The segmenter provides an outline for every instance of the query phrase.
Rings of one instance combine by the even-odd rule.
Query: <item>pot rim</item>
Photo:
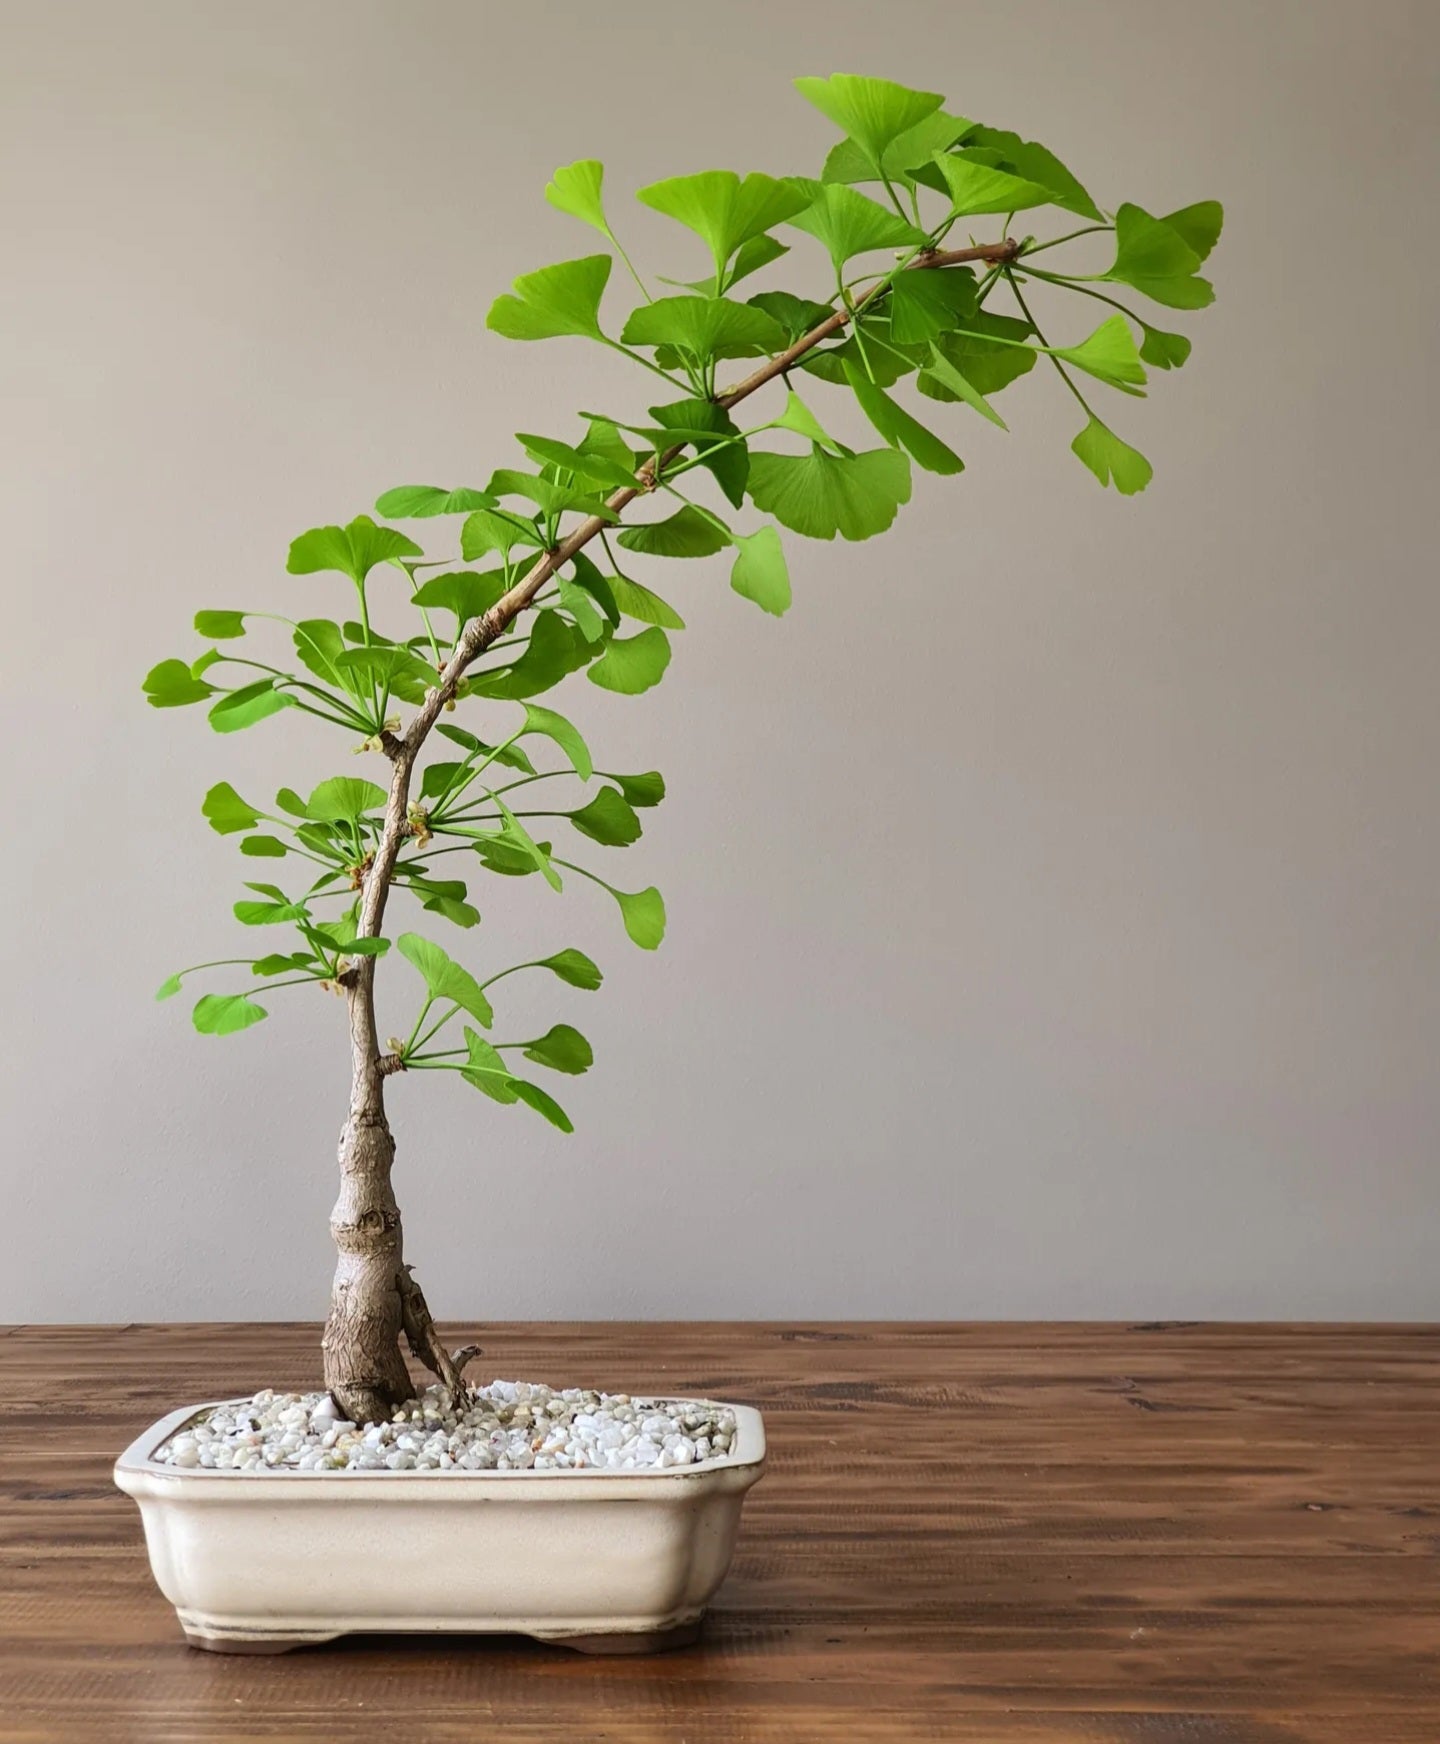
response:
[[[387,1469],[341,1472],[321,1472],[268,1468],[260,1471],[195,1467],[179,1468],[154,1460],[154,1451],[190,1420],[219,1406],[247,1403],[246,1399],[223,1399],[179,1407],[150,1425],[120,1456],[114,1468],[114,1481],[121,1490],[135,1497],[177,1497],[183,1489],[193,1498],[207,1487],[217,1493],[223,1486],[233,1497],[236,1484],[251,1484],[255,1498],[329,1500],[359,1496],[370,1481],[384,1480],[387,1494],[397,1497],[421,1491],[434,1498],[458,1485],[491,1490],[492,1501],[506,1493],[543,1485],[559,1500],[599,1494],[614,1485],[635,1496],[672,1491],[677,1483],[720,1489],[746,1489],[760,1478],[768,1455],[761,1412],[750,1406],[689,1396],[637,1395],[637,1404],[661,1401],[683,1405],[720,1406],[735,1413],[736,1433],[730,1452],[697,1465],[625,1470],[601,1467],[492,1470],[392,1471]]]

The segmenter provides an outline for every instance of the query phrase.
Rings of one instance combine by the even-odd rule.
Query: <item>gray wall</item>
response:
[[[5,560],[4,1235],[0,1319],[318,1316],[327,1294],[334,1144],[347,1090],[340,1006],[308,993],[228,1044],[202,1038],[150,992],[171,967],[233,950],[239,857],[197,817],[204,788],[224,776],[250,794],[356,767],[296,719],[218,740],[200,715],[147,710],[137,684],[152,660],[187,649],[197,606],[332,610],[331,582],[283,575],[288,538],[405,480],[483,481],[516,427],[560,431],[577,405],[644,405],[639,383],[582,345],[511,346],[483,329],[485,307],[514,274],[591,245],[540,197],[551,168],[588,153],[608,161],[613,205],[642,252],[674,239],[625,190],[690,168],[817,166],[831,132],[786,86],[800,72],[863,69],[946,90],[957,108],[1052,141],[1107,202],[1224,198],[1230,218],[1192,365],[1114,416],[1155,458],[1155,486],[1133,503],[1099,491],[1066,451],[1076,419],[1043,370],[1007,397],[1014,435],[948,416],[970,466],[955,482],[923,476],[895,535],[864,548],[791,542],[797,605],[778,625],[730,594],[718,563],[665,579],[691,620],[666,684],[643,699],[612,698],[577,679],[568,703],[612,768],[662,766],[674,795],[616,876],[667,891],[672,932],[657,957],[631,950],[602,897],[484,881],[482,933],[446,939],[479,964],[573,941],[604,960],[607,989],[543,1006],[588,1028],[601,1064],[565,1094],[580,1129],[569,1141],[448,1081],[400,1081],[393,1094],[410,1249],[439,1313],[455,1316],[1431,1316],[1437,1313],[1437,593],[1432,557],[1437,9],[1385,0],[814,5],[772,0],[606,10],[562,4],[8,4],[1,7]]]

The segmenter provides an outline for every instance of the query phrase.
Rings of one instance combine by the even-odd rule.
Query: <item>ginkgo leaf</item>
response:
[[[807,194],[789,182],[755,172],[741,179],[734,171],[714,170],[665,180],[638,190],[636,197],[644,204],[677,221],[699,235],[709,249],[719,278],[733,254],[794,213],[807,204]]]
[[[814,195],[810,204],[787,221],[793,226],[815,236],[829,252],[838,273],[851,257],[878,249],[901,249],[924,245],[927,235],[908,221],[848,185],[805,182]]]
[[[920,268],[897,274],[889,294],[890,336],[898,344],[927,344],[937,336],[964,324],[976,311],[976,281],[968,269],[958,267],[939,269]]]
[[[828,78],[801,77],[794,81],[797,90],[857,144],[875,166],[882,163],[886,150],[894,141],[941,107],[944,100],[940,94],[917,91],[887,80],[838,73]]]
[[[312,792],[305,804],[306,816],[315,821],[347,822],[356,821],[369,812],[382,810],[387,802],[385,790],[372,781],[357,777],[335,777],[320,783]]]
[[[602,339],[598,316],[599,306],[614,262],[607,253],[555,264],[515,279],[512,293],[499,296],[487,316],[486,326],[506,337],[524,341],[571,335]]]
[[[415,604],[427,609],[436,608],[450,611],[456,616],[458,626],[482,615],[502,597],[506,590],[506,583],[503,573],[496,571],[483,574],[462,569],[430,577],[412,596]]]
[[[259,813],[244,800],[230,783],[222,781],[208,790],[202,804],[202,814],[217,833],[228,834],[246,831],[254,828],[260,822]]]
[[[1116,314],[1105,321],[1085,340],[1076,346],[1051,348],[1052,355],[1123,391],[1135,393],[1147,378],[1128,323],[1122,315]]]
[[[1209,305],[1215,298],[1210,282],[1197,274],[1203,257],[1179,230],[1130,203],[1124,203],[1116,213],[1116,260],[1103,278],[1128,285],[1166,306],[1184,309],[1198,309]],[[1192,224],[1203,244],[1210,230]]]
[[[199,635],[214,640],[234,639],[245,635],[244,621],[246,613],[237,611],[206,610],[195,613],[194,628]]]
[[[880,435],[893,446],[905,448],[920,466],[936,474],[953,475],[963,470],[964,463],[958,455],[866,376],[854,364],[846,363],[846,376],[862,410]]]
[[[1180,235],[1202,263],[1206,259],[1217,243],[1223,227],[1223,207],[1219,201],[1202,201],[1164,215],[1159,221]]]
[[[917,384],[922,392],[926,392],[929,383],[933,381],[939,391],[932,391],[932,398],[959,398],[1000,428],[1009,430],[1004,420],[963,372],[938,346],[932,342],[930,363]]]
[[[1045,147],[1009,131],[974,124],[964,132],[961,143],[971,156],[981,160],[985,154],[993,154],[991,161],[1011,173],[1049,190],[1055,205],[1098,223],[1104,223],[1104,216],[1087,191],[1059,159]]]
[[[222,995],[206,994],[198,1000],[192,1014],[193,1025],[199,1033],[221,1036],[236,1033],[264,1020],[268,1015],[267,1009],[243,995]]]
[[[1141,322],[1144,336],[1140,349],[1140,358],[1154,368],[1167,369],[1182,367],[1192,352],[1192,341],[1184,335],[1163,330]]]
[[[823,181],[850,183],[881,181],[882,173],[894,182],[913,186],[915,170],[927,171],[937,184],[940,179],[933,165],[934,152],[948,150],[974,125],[969,120],[936,110],[894,138],[886,150],[878,167],[860,146],[849,138],[839,141],[826,158],[821,177]]]
[[[569,1075],[581,1075],[593,1064],[593,1051],[587,1039],[573,1026],[562,1023],[554,1025],[545,1034],[526,1045],[522,1051],[525,1058]]]
[[[450,957],[441,947],[415,933],[405,933],[396,938],[396,947],[421,975],[432,998],[454,1003],[487,1028],[493,1023],[493,1011],[489,1000],[473,975]]]
[[[570,814],[570,822],[583,834],[604,846],[627,846],[641,838],[642,827],[635,811],[617,788],[604,785],[587,805]]]
[[[466,487],[451,489],[426,485],[399,486],[382,494],[376,501],[375,507],[378,514],[392,519],[432,517],[494,506],[494,499],[479,490]]]
[[[531,522],[515,514],[497,507],[480,508],[468,515],[461,529],[461,551],[465,561],[473,561],[493,553],[508,559],[509,552],[518,545],[540,547],[543,541],[537,527]]]
[[[393,529],[379,526],[368,516],[362,514],[343,527],[333,525],[312,529],[296,538],[291,544],[286,569],[291,574],[306,574],[333,570],[347,575],[358,584],[363,582],[372,569],[382,562],[395,562],[402,557],[423,557],[420,545]]]
[[[639,694],[660,682],[671,656],[670,644],[664,630],[658,627],[650,627],[632,638],[611,640],[603,656],[586,670],[590,681],[603,688],[623,694]]]
[[[1143,454],[1124,442],[1092,414],[1086,428],[1072,441],[1072,450],[1105,487],[1112,482],[1121,494],[1130,495],[1143,491],[1153,477],[1153,468]]]
[[[209,722],[214,731],[226,733],[244,729],[292,705],[293,699],[289,693],[275,688],[275,679],[267,677],[222,696],[207,713]]]
[[[151,706],[159,708],[184,706],[205,700],[216,694],[215,687],[195,676],[186,662],[176,659],[170,659],[159,663],[150,670],[143,682],[143,689]]]
[[[690,504],[684,504],[676,513],[662,521],[627,527],[618,537],[619,544],[626,549],[653,556],[694,558],[712,555],[731,543],[731,536],[715,518]]]
[[[772,318],[751,304],[734,302],[727,299],[687,296],[663,298],[638,308],[628,317],[620,339],[628,345],[679,347],[701,362],[712,357],[771,353],[785,349],[786,334]]]
[[[524,1103],[540,1114],[551,1124],[564,1133],[574,1133],[573,1124],[565,1110],[545,1091],[539,1086],[518,1077],[511,1080],[515,1099]]]
[[[553,207],[586,223],[608,238],[612,235],[603,207],[603,164],[593,159],[579,161],[557,169],[545,189],[545,197]]]
[[[575,773],[585,782],[593,775],[593,761],[588,746],[579,732],[566,718],[555,711],[528,702],[525,706],[525,725],[520,736],[536,734],[549,738],[563,750]]]
[[[603,982],[603,975],[599,968],[585,953],[573,948],[568,948],[539,961],[532,966],[547,968],[560,979],[568,984],[584,990],[597,990]]]
[[[753,534],[733,536],[738,552],[731,574],[731,586],[737,593],[753,602],[772,615],[783,615],[791,603],[791,587],[782,542],[773,527],[763,526]]]
[[[615,461],[605,454],[594,451],[588,452],[553,438],[525,433],[517,433],[517,438],[529,458],[537,465],[549,465],[566,470],[589,483],[611,489],[628,487],[634,483],[634,466]]]
[[[797,533],[820,539],[833,539],[837,532],[849,540],[863,540],[889,528],[901,504],[909,500],[911,490],[910,467],[906,456],[889,447],[850,455],[834,455],[814,444],[809,455],[753,454],[749,492],[757,506]]]
[[[992,214],[1002,215],[1054,203],[1051,189],[962,154],[936,153],[934,161],[940,171],[951,199],[953,216]]]

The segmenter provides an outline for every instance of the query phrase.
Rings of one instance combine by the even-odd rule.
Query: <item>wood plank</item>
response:
[[[771,1432],[772,1468],[748,1505],[739,1555],[698,1649],[649,1660],[599,1662],[513,1640],[363,1638],[278,1659],[224,1659],[190,1652],[148,1574],[135,1507],[110,1486],[109,1465],[134,1431],[176,1403],[314,1381],[317,1329],[295,1326],[0,1327],[0,1740],[5,1744],[369,1739],[474,1740],[500,1728],[518,1744],[569,1737],[696,1744],[940,1739],[983,1744],[1437,1744],[1440,1715],[1440,1330],[1427,1326],[906,1324],[492,1325],[483,1371],[644,1391],[702,1392],[759,1403]]]

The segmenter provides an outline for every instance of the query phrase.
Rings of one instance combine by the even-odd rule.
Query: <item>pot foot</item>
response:
[[[218,1634],[206,1633],[184,1626],[184,1634],[188,1646],[197,1650],[220,1654],[279,1655],[301,1647],[322,1644],[339,1638],[333,1634],[325,1632],[241,1632]]]
[[[544,1636],[547,1645],[566,1647],[575,1651],[599,1656],[638,1655],[669,1651],[694,1645],[701,1638],[702,1620],[698,1619],[660,1629],[644,1631],[579,1633],[575,1635]]]

